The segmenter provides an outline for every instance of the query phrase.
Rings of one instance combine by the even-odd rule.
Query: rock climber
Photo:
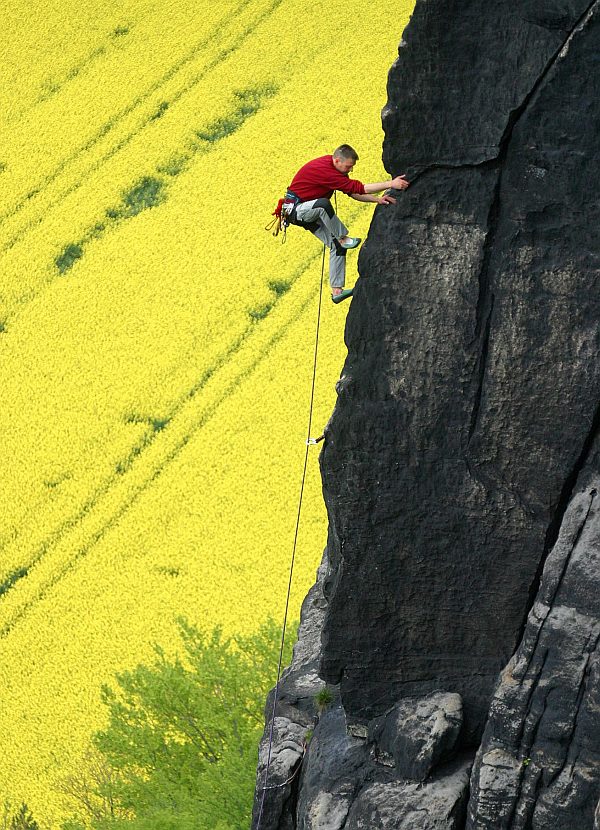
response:
[[[281,209],[288,222],[309,230],[322,242],[330,248],[329,277],[333,301],[338,302],[352,295],[352,288],[344,292],[345,278],[345,258],[347,250],[358,247],[362,239],[348,236],[348,230],[336,215],[330,200],[334,191],[341,191],[357,201],[377,203],[383,205],[396,203],[396,199],[387,193],[381,196],[372,195],[388,189],[403,190],[410,185],[404,174],[387,181],[365,184],[348,176],[358,159],[358,154],[350,145],[342,144],[330,155],[326,155],[310,161],[300,168],[294,177],[286,193]]]

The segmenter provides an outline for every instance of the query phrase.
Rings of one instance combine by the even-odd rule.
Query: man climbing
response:
[[[410,185],[403,174],[388,181],[364,184],[358,180],[350,179],[349,174],[358,159],[356,151],[346,143],[335,149],[333,154],[320,157],[306,163],[293,177],[281,209],[289,222],[311,231],[316,237],[330,248],[329,276],[333,302],[339,302],[352,294],[352,289],[344,291],[345,277],[345,258],[347,250],[358,247],[362,239],[348,236],[348,230],[336,215],[330,200],[333,192],[339,190],[357,201],[381,204],[395,204],[397,199],[387,194],[380,196],[371,195],[389,189],[404,190]]]

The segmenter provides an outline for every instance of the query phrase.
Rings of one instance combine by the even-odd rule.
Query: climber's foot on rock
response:
[[[339,303],[353,295],[353,289],[337,289],[332,289],[332,296],[331,298],[334,303]],[[335,293],[337,290],[338,293]]]
[[[346,236],[339,239],[339,243],[343,249],[352,249],[358,247],[361,241],[361,238],[357,238]]]

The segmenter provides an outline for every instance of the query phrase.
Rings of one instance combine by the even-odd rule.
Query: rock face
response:
[[[368,737],[375,748],[375,758],[395,768],[399,776],[407,780],[423,781],[429,776],[442,758],[451,754],[457,742],[462,725],[462,702],[459,695],[437,693],[422,699],[407,698],[398,702],[387,714],[373,720],[369,726]]]
[[[350,719],[371,719],[400,698],[441,690],[461,694],[465,709],[465,741],[474,745],[480,737],[495,679],[516,648],[538,586],[543,561],[552,546],[574,481],[585,459],[599,420],[600,221],[598,136],[600,129],[600,29],[596,3],[495,2],[418,2],[389,78],[389,102],[384,112],[386,166],[394,174],[407,170],[414,180],[395,208],[378,207],[360,259],[360,276],[346,326],[348,354],[321,458],[324,493],[329,515],[331,568],[323,642],[322,677],[340,686],[343,705]]]
[[[304,607],[311,660],[294,664],[283,685],[278,717],[315,733],[275,779],[294,777],[284,800],[269,789],[263,803],[276,805],[260,829],[342,830],[408,828],[586,830],[600,827],[600,672],[597,650],[600,627],[600,452],[600,149],[600,1],[578,0],[419,0],[390,74],[384,115],[384,163],[391,174],[407,172],[412,184],[394,206],[378,207],[359,261],[360,275],[345,330],[348,353],[320,460],[329,522],[327,553],[311,608]],[[319,719],[309,696],[325,681],[333,691],[334,703]],[[283,728],[273,746],[277,756],[287,737]],[[466,779],[475,755],[469,793]]]
[[[315,584],[303,604],[301,624],[292,664],[282,677],[273,721],[273,692],[266,706],[267,724],[260,749],[252,827],[262,830],[412,830],[462,830],[465,821],[469,778],[474,753],[457,751],[457,741],[462,725],[462,703],[458,695],[433,694],[424,699],[402,700],[382,716],[364,725],[348,724],[337,687],[330,687],[332,703],[319,714],[314,696],[324,687],[316,672],[320,651],[319,636],[327,603],[323,591],[328,565],[326,553]]]
[[[555,830],[592,829],[600,790],[600,457],[596,451],[565,514],[559,539],[547,561],[537,599],[530,613],[523,639],[500,679],[473,772],[468,826],[469,830],[503,830],[507,828],[551,828]]]
[[[270,695],[265,709],[267,724],[259,749],[257,780],[253,816],[253,827],[289,830],[296,827],[296,808],[300,772],[306,749],[306,741],[315,724],[316,709],[314,698],[324,685],[318,674],[320,654],[320,639],[326,602],[322,591],[324,577],[329,565],[326,552],[315,584],[305,599],[302,608],[298,640],[294,648],[292,665],[283,673],[279,687],[275,715],[273,719],[274,690]]]
[[[423,784],[412,780],[403,779],[392,771],[376,765],[371,758],[366,741],[346,735],[343,711],[339,708],[324,716],[315,731],[302,780],[298,810],[298,830],[377,830],[392,827],[402,830],[457,830],[463,825],[468,783],[469,760],[460,758],[442,769],[435,779]]]

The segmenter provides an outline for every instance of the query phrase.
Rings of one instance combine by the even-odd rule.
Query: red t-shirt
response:
[[[326,155],[308,162],[296,173],[290,185],[289,189],[303,201],[307,201],[320,198],[331,198],[334,191],[338,190],[348,195],[353,194],[365,194],[364,184],[357,180],[350,179],[347,173],[342,173],[334,167],[332,155]]]

